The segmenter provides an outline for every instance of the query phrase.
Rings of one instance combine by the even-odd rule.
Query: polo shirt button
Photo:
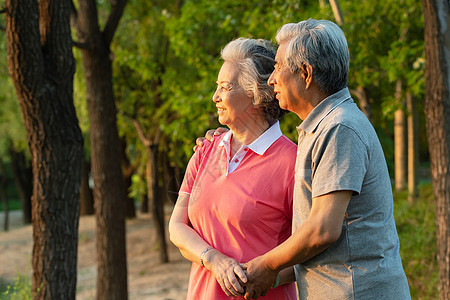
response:
[[[244,151],[248,151],[248,148],[244,148]]]
[[[235,159],[235,162],[238,163],[240,161],[237,159]]]

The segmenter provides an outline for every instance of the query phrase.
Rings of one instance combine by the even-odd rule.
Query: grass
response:
[[[20,201],[17,199],[8,199],[8,209],[9,211],[16,210],[21,210],[22,208]],[[4,211],[3,203],[1,201],[0,204],[0,211]]]
[[[17,275],[12,285],[5,283],[1,284],[0,299],[3,300],[32,300],[31,285],[31,281],[30,277],[23,275]]]
[[[21,210],[22,208],[21,203],[19,198],[19,194],[16,187],[13,183],[11,179],[6,187],[6,194],[8,202],[8,208],[10,211],[15,210]],[[4,202],[0,201],[0,211],[4,211],[3,203]]]
[[[394,195],[394,211],[396,223],[400,241],[400,252],[403,264],[409,283],[412,299],[438,299],[438,280],[439,282],[437,259],[436,232],[433,189],[431,183],[427,183],[419,186],[419,195],[411,206],[408,202],[408,195],[407,191],[396,193]]]

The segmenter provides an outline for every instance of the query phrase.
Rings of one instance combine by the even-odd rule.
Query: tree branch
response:
[[[103,36],[105,44],[109,47],[113,39],[113,37],[116,31],[121,18],[125,7],[128,1],[129,0],[116,0],[118,1],[113,1],[112,4],[111,12],[106,23],[105,27],[103,31]]]
[[[158,126],[157,132],[155,136],[153,141],[153,145],[158,145],[161,137],[162,131],[160,127]]]
[[[76,8],[73,2],[74,1],[70,1],[70,20],[71,26],[77,30],[78,30],[78,23],[77,21],[78,17],[78,13]]]
[[[135,119],[134,118],[133,123],[137,131],[139,137],[143,143],[145,147],[150,147],[152,143],[151,142],[145,135],[139,122],[137,122],[139,121]]]
[[[75,41],[72,41],[73,46],[80,49],[89,49],[91,45],[91,44],[86,42],[86,43],[79,42]]]

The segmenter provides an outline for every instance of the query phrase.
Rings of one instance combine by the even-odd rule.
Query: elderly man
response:
[[[409,289],[399,253],[399,242],[393,215],[393,199],[388,171],[383,152],[374,128],[352,100],[347,87],[349,55],[346,39],[341,29],[331,21],[310,19],[296,24],[286,24],[278,32],[276,37],[279,47],[276,56],[276,66],[268,82],[274,89],[281,107],[297,114],[304,121],[297,128],[299,134],[295,178],[293,221],[293,234],[288,240],[264,255],[257,257],[244,265],[248,275],[245,298],[250,299],[265,295],[276,280],[277,275],[282,269],[294,265],[300,299],[396,299],[410,299]]]

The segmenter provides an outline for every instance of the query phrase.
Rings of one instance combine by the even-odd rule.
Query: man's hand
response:
[[[244,288],[242,287],[241,283],[246,283],[247,279],[246,275],[240,265],[236,260],[229,257],[212,248],[205,256],[205,264],[206,268],[210,270],[213,274],[220,286],[227,296],[242,296],[244,292]]]
[[[269,268],[264,262],[262,256],[259,256],[243,265],[246,270],[248,281],[245,286],[246,288],[245,299],[256,299],[261,296],[265,296],[273,285],[276,279],[278,272]]]
[[[229,130],[223,127],[218,127],[220,128],[208,130],[205,135],[205,137],[200,137],[196,139],[196,144],[193,149],[195,153],[195,151],[199,148],[197,147],[203,147],[204,143],[203,143],[206,138],[208,141],[212,141],[214,137],[214,136],[219,135],[228,131]]]

